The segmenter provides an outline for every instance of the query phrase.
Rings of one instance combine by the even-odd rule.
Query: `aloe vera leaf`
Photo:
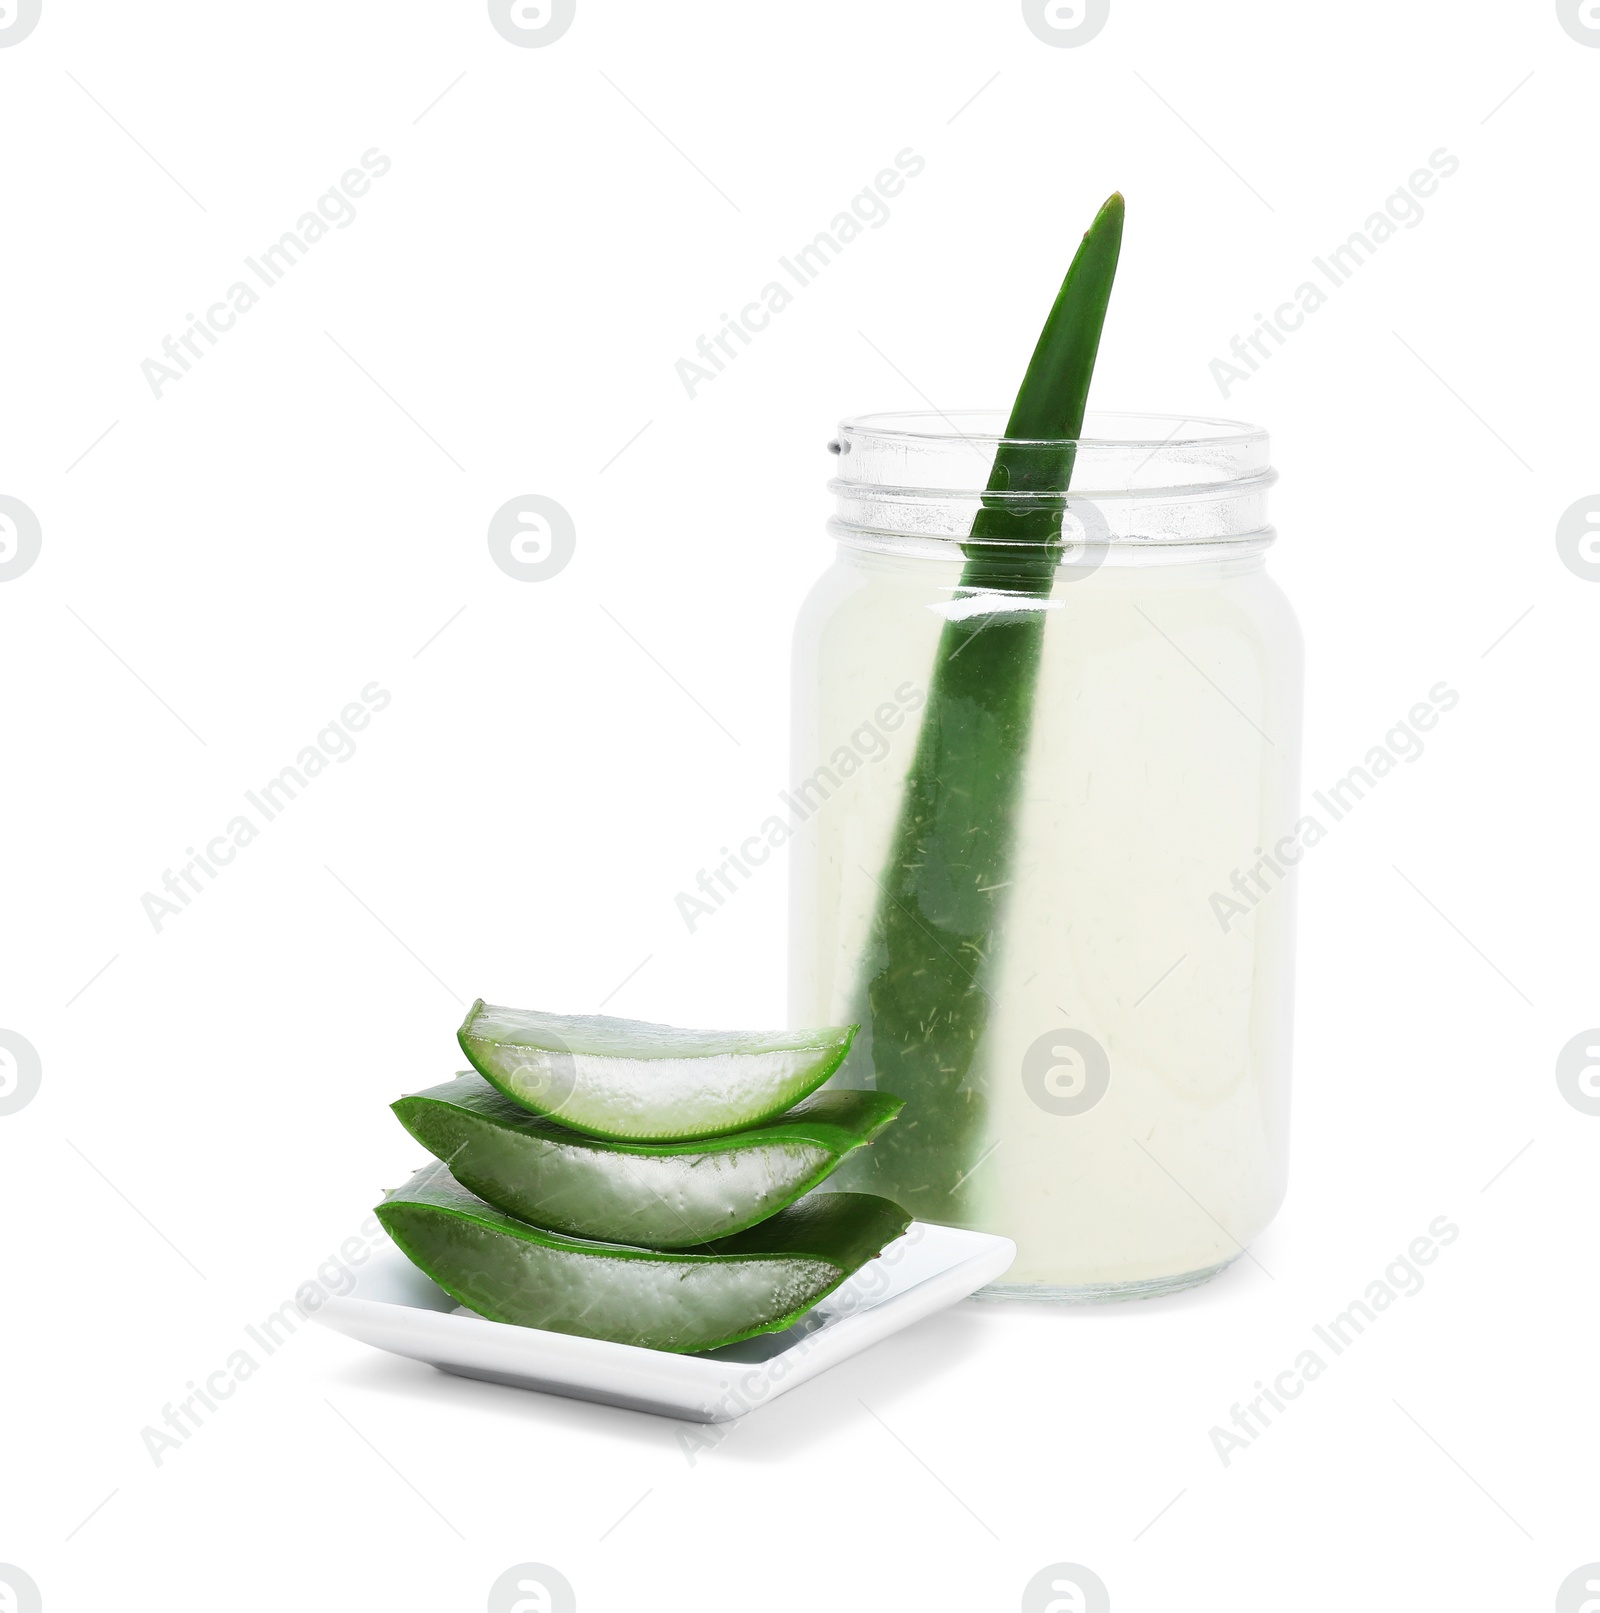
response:
[[[1005,610],[1006,597],[1048,597],[1060,562],[1064,503],[1120,249],[1124,211],[1121,195],[1111,196],[1085,235],[1044,327],[1007,425],[1007,441],[996,454],[986,492],[1013,496],[985,500],[974,520],[960,587],[999,595],[991,611],[946,621],[938,643],[926,709],[884,872],[863,972],[873,1082],[906,1098],[898,1124],[848,1174],[851,1183],[887,1193],[928,1219],[947,1221],[962,1214],[985,1131],[987,1100],[973,1063],[991,1011],[986,986],[1011,869],[1016,811],[1027,752],[1044,627],[1042,610]]]
[[[870,1143],[902,1107],[898,1098],[878,1092],[817,1092],[771,1123],[722,1138],[665,1144],[619,1144],[586,1137],[529,1113],[474,1073],[402,1098],[390,1107],[413,1137],[446,1164],[459,1183],[494,1207],[531,1224],[583,1239],[669,1249],[697,1245],[750,1228],[812,1190],[852,1151]]]
[[[844,1059],[856,1030],[855,1025],[772,1033],[702,1031],[601,1016],[565,1016],[488,1005],[479,999],[458,1032],[458,1042],[475,1069],[513,1102],[575,1131],[614,1141],[672,1141],[720,1136],[748,1128],[784,1112],[823,1083]]]
[[[489,1206],[455,1181],[443,1164],[433,1163],[376,1207],[379,1220],[406,1256],[458,1301],[490,1320],[674,1352],[702,1351],[787,1327],[907,1229],[911,1218],[898,1206],[868,1194],[819,1194],[734,1237],[697,1250],[665,1252],[566,1237],[534,1227]]]

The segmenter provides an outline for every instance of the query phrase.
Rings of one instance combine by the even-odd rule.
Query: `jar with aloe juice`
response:
[[[804,604],[795,641],[791,796],[803,821],[792,843],[790,1006],[793,1024],[862,1023],[837,1085],[893,1090],[907,1101],[902,1117],[834,1183],[895,1198],[919,1219],[1000,1233],[1017,1242],[1017,1261],[988,1297],[1088,1301],[1161,1295],[1208,1279],[1237,1259],[1274,1216],[1286,1186],[1291,1010],[1302,650],[1292,609],[1266,572],[1268,436],[1237,422],[1091,413],[1075,449],[1071,493],[1058,496],[1061,543],[1025,586],[1005,544],[967,542],[978,507],[1014,496],[984,492],[1005,425],[1001,415],[877,414],[843,422],[836,443],[836,559]],[[990,677],[1010,692],[990,704]]]

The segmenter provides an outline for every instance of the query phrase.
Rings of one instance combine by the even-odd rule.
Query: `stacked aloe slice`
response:
[[[694,1031],[622,1019],[562,1016],[490,1006],[478,1001],[457,1035],[474,1071],[394,1103],[401,1124],[437,1158],[377,1207],[378,1216],[403,1253],[456,1299],[491,1320],[679,1352],[703,1350],[787,1327],[907,1229],[911,1218],[893,1202],[869,1194],[814,1191],[853,1151],[868,1145],[902,1108],[900,1099],[876,1091],[816,1091],[845,1059],[855,1026],[766,1034]]]

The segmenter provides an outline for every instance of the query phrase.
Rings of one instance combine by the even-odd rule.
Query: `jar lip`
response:
[[[1116,410],[1088,411],[1084,425],[1096,428],[1076,438],[1011,438],[1004,433],[1005,412],[989,409],[923,410],[879,411],[846,417],[839,422],[840,434],[886,441],[958,442],[962,440],[992,444],[1056,445],[1074,441],[1078,446],[1125,450],[1142,448],[1180,450],[1189,447],[1219,447],[1267,439],[1266,429],[1246,422],[1217,417]],[[1106,431],[1110,422],[1139,423],[1141,430],[1155,435],[1133,435]],[[1180,435],[1184,427],[1203,428],[1194,434]],[[980,421],[998,425],[1000,430],[984,430]],[[943,429],[922,429],[937,422]],[[968,430],[963,421],[974,423]]]
[[[1198,416],[1090,411],[1077,439],[1018,439],[1003,435],[1008,418],[998,411],[933,409],[856,416],[840,425],[836,478],[829,485],[838,502],[832,529],[842,537],[851,533],[999,546],[1034,545],[1043,529],[1082,529],[1082,541],[1110,551],[1255,543],[1267,527],[1266,496],[1275,480],[1267,431],[1243,422]],[[988,520],[973,538],[979,510],[1017,515],[1019,525]],[[1058,491],[1063,472],[1071,464],[1070,488]]]

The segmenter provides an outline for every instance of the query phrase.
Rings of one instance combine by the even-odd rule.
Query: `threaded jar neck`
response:
[[[1037,549],[1041,524],[1061,527],[1061,564],[1135,565],[1239,556],[1265,549],[1276,537],[1267,522],[1266,495],[1275,480],[1266,431],[1240,422],[1147,414],[1090,413],[1078,440],[1024,441],[1004,438],[1005,416],[997,411],[875,413],[844,420],[830,448],[838,455],[838,474],[828,485],[838,501],[828,529],[842,543],[866,549],[949,558],[953,551]],[[1039,491],[1059,472],[1064,450],[1071,450],[1071,488],[1066,494]],[[988,491],[997,454],[1005,446],[1009,485]],[[982,509],[1014,520],[985,517],[981,539],[972,538],[974,520]]]

